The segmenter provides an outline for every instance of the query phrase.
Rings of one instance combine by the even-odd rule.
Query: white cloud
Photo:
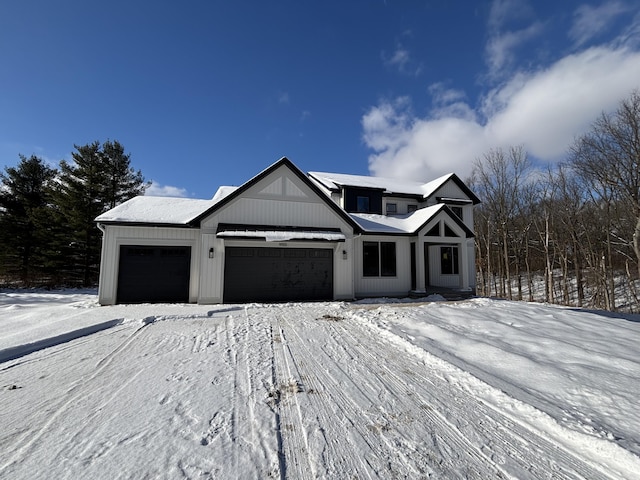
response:
[[[173,186],[166,185],[162,185],[152,180],[150,186],[146,189],[145,194],[147,196],[175,197],[188,197],[187,191],[186,189]]]
[[[287,104],[287,106],[290,102],[290,98],[288,92],[280,92],[277,99],[279,104]]]
[[[456,89],[448,88],[441,82],[437,82],[429,86],[428,90],[432,98],[433,108],[430,115],[435,118],[444,118],[449,117],[472,120],[476,120],[476,113],[471,109],[466,101],[466,95],[464,91]]]
[[[413,60],[409,51],[400,44],[398,43],[395,50],[390,55],[386,51],[381,52],[381,57],[385,66],[389,68],[396,68],[401,74],[418,75],[422,72],[422,65]]]
[[[491,36],[486,45],[486,59],[489,69],[489,73],[490,77],[494,77],[499,76],[504,68],[512,64],[515,57],[515,50],[520,46],[541,33],[543,25],[537,21],[525,28],[515,31],[510,31],[497,33]]]
[[[403,71],[410,59],[409,52],[405,49],[399,46],[393,53],[390,57],[383,56],[386,65],[390,66],[394,66]]]
[[[608,1],[597,7],[593,7],[589,5],[582,5],[575,10],[574,15],[574,22],[568,34],[570,38],[574,41],[576,46],[582,45],[605,30],[616,17],[630,10],[628,6],[619,1]]]
[[[488,19],[488,38],[485,48],[485,60],[488,67],[488,75],[489,79],[501,78],[515,61],[517,49],[528,41],[542,33],[544,25],[534,20],[534,13],[526,0],[493,0]]]
[[[494,0],[491,5],[488,21],[489,30],[496,31],[501,30],[507,22],[528,18],[532,16],[533,12],[530,6],[526,0]]]
[[[576,136],[585,131],[602,111],[609,111],[616,108],[620,101],[640,86],[640,53],[623,48],[618,49],[598,47],[565,57],[547,68],[530,73],[516,73],[509,81],[487,93],[477,111],[464,101],[462,96],[454,91],[450,95],[440,87],[432,88],[439,100],[449,99],[450,103],[439,104],[435,101],[433,110],[425,117],[417,117],[412,113],[410,99],[406,97],[391,101],[384,101],[370,109],[362,118],[364,143],[375,152],[369,158],[370,171],[375,175],[427,180],[452,171],[464,177],[471,172],[473,162],[490,148],[522,144],[536,158],[543,161],[557,161],[563,158],[567,148]]]

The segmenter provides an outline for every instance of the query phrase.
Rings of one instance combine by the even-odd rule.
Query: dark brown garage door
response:
[[[333,296],[333,249],[290,248],[238,247],[226,247],[225,252],[224,295],[224,303],[257,301],[262,302],[316,300],[331,300]]]
[[[156,303],[165,302],[169,303],[188,302],[191,253],[191,246],[145,246],[123,245],[120,249],[117,295],[117,303]]]

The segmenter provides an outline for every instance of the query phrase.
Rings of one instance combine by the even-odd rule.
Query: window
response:
[[[381,242],[380,246],[381,248],[381,276],[396,276],[396,248],[395,243],[391,242]]]
[[[415,212],[417,209],[417,205],[413,204],[409,204],[407,207],[407,211],[408,213]]]
[[[379,276],[379,244],[376,242],[363,242],[363,276]]]
[[[460,206],[450,206],[450,208],[455,215],[460,219],[463,220],[463,208]]]
[[[356,203],[356,210],[357,212],[366,213],[370,211],[369,206],[369,197],[365,196],[357,196]]]
[[[397,213],[397,204],[395,203],[387,203],[386,207],[386,211],[387,215],[393,215]]]
[[[390,276],[396,276],[396,246],[395,242],[363,242],[363,276],[367,277]]]
[[[441,274],[459,274],[458,247],[447,246],[445,247],[441,247]]]
[[[440,236],[440,223],[436,223],[426,234],[426,236],[433,236],[435,237]]]
[[[444,225],[444,236],[449,237],[458,237],[458,236],[446,222]]]

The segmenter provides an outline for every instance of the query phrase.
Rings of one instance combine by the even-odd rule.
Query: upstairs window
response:
[[[392,215],[397,214],[397,204],[395,203],[387,203],[386,206],[386,211],[387,215]]]
[[[346,211],[356,213],[383,214],[383,193],[382,189],[378,189],[351,187],[345,187],[343,191],[343,204]]]
[[[370,211],[369,198],[368,196],[357,196],[356,201],[356,211],[359,213],[366,213]]]
[[[455,215],[461,220],[463,220],[463,208],[460,206],[450,206],[450,208]]]
[[[407,207],[407,212],[410,213],[415,212],[417,209],[417,205],[413,204],[409,204]]]
[[[384,276],[382,277],[396,276],[396,246],[395,242],[363,242],[363,276],[368,277],[375,277]]]

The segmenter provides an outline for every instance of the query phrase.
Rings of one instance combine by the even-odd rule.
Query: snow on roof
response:
[[[165,224],[172,224],[176,225],[187,224],[215,204],[216,200],[207,200],[171,197],[137,196],[98,216],[94,221],[107,223],[114,222]]]
[[[338,189],[342,186],[349,186],[354,187],[383,189],[385,193],[406,194],[427,197],[431,194],[453,175],[452,173],[447,174],[427,183],[422,183],[417,181],[368,176],[319,172],[309,172],[309,175],[329,189]]]
[[[212,200],[217,203],[219,201],[225,198],[229,195],[236,191],[239,187],[235,186],[220,186],[213,197]]]
[[[414,233],[445,206],[441,204],[437,204],[432,206],[420,209],[408,214],[395,216],[389,216],[374,214],[351,213],[350,215],[366,232],[377,233]]]

